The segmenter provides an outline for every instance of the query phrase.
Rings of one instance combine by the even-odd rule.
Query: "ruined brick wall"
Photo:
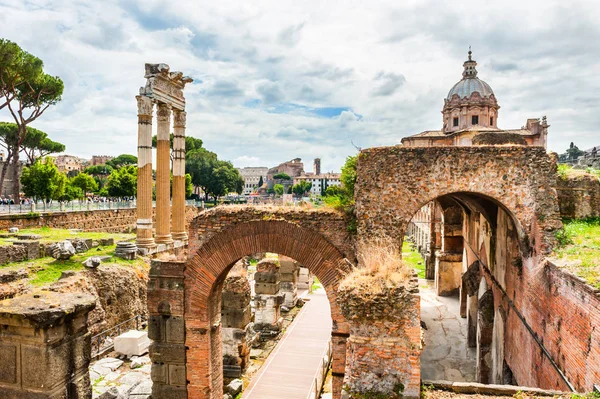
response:
[[[561,217],[566,218],[577,218],[596,217],[600,216],[600,180],[595,175],[580,175],[578,176],[569,176],[565,178],[558,178],[556,188],[558,196]]]
[[[508,294],[524,315],[528,323],[547,349],[558,366],[578,391],[590,392],[600,379],[600,291],[594,289],[583,281],[548,262],[536,269],[524,265],[521,277],[515,274],[507,276]],[[507,336],[505,348],[507,360],[519,385],[568,390],[568,387],[541,351],[539,347],[514,314],[507,310],[506,332],[512,331],[512,335]]]
[[[199,247],[210,240],[214,235],[235,224],[257,221],[271,221],[284,220],[288,222],[318,233],[340,251],[348,260],[355,262],[353,237],[347,232],[347,225],[343,215],[332,210],[322,208],[318,209],[313,209],[286,207],[254,206],[222,206],[200,212],[196,218],[192,220],[189,233],[189,255],[193,256]]]
[[[332,334],[335,338],[334,349],[334,399],[339,398],[346,363],[339,364],[345,359],[345,342],[349,327],[341,312],[337,299],[337,287],[345,275],[351,270],[354,257],[353,241],[346,228],[346,223],[342,215],[334,211],[322,209],[234,206],[225,206],[202,212],[191,224],[189,238],[189,256],[185,271],[185,310],[186,332],[185,337],[188,390],[189,397],[210,398],[221,398],[223,379],[222,367],[221,316],[221,289],[226,276],[232,265],[244,256],[265,252],[271,252],[287,256],[299,262],[320,278],[329,299],[333,324]]]
[[[555,241],[553,230],[561,226],[555,186],[556,166],[555,160],[548,156],[542,147],[449,147],[405,148],[398,146],[374,148],[361,151],[358,158],[355,196],[359,235],[385,235],[401,240],[411,219],[423,205],[443,195],[455,193],[472,193],[493,198],[507,209],[517,222],[520,241],[525,252],[533,251],[540,254],[548,253]]]
[[[85,211],[42,213],[36,217],[32,217],[25,215],[0,215],[0,230],[12,227],[17,227],[21,229],[45,226],[54,228],[75,229],[81,229],[85,231],[116,232],[132,231],[135,229],[137,216],[135,207],[130,209],[99,210]],[[199,213],[198,208],[194,207],[188,206],[185,213],[186,219],[186,226],[189,226],[194,217]]]

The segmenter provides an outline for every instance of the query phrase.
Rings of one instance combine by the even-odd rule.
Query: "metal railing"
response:
[[[307,396],[307,399],[318,399],[320,396],[332,359],[332,344],[331,339],[322,357],[320,366],[316,372],[311,387]]]
[[[107,210],[130,209],[136,208],[136,199],[129,201],[108,201],[102,202],[82,201],[56,202],[48,203],[41,201],[37,203],[25,204],[0,204],[0,215],[45,213],[52,212],[69,212],[84,211]],[[200,203],[193,200],[187,200],[185,205],[199,207]],[[155,206],[155,201],[152,205]]]
[[[107,342],[107,338],[112,338],[120,335],[123,330],[131,330],[131,327],[124,327],[127,323],[131,326],[135,326],[135,330],[139,330],[142,325],[142,315],[137,315],[113,327],[91,337],[91,347],[92,358],[99,358],[103,354],[113,349],[115,344],[111,341]]]

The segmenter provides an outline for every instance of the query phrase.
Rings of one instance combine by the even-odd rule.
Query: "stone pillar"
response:
[[[295,307],[298,299],[297,294],[297,284],[300,268],[297,262],[290,258],[280,255],[280,291],[284,296],[283,306],[289,309]]]
[[[302,266],[300,266],[298,280],[297,285],[297,289],[303,289],[307,290],[311,293],[313,282],[314,282],[314,278],[308,269]]]
[[[151,248],[155,246],[153,235],[153,227],[152,218],[153,214],[152,199],[152,186],[153,182],[152,171],[152,122],[153,104],[151,98],[144,96],[136,96],[138,107],[138,166],[137,189],[137,246],[143,248]]]
[[[5,398],[76,399],[91,398],[92,394],[88,369],[91,356],[91,338],[87,328],[87,319],[89,311],[95,307],[96,300],[94,296],[81,293],[68,293],[40,292],[0,301],[0,397]]]
[[[153,342],[150,347],[150,355],[152,362],[152,369],[151,374],[153,383],[152,392],[152,399],[187,399],[185,333],[184,304],[184,274],[185,262],[163,262],[156,260],[152,260],[149,277],[147,297],[148,303],[149,319],[148,336]]]
[[[283,301],[283,295],[280,294],[280,273],[278,260],[274,259],[264,259],[257,264],[257,270],[254,275],[255,283],[255,295],[254,299],[255,311],[255,323],[254,328],[261,333],[261,337],[267,337],[270,335],[277,335],[281,327],[280,307]]]
[[[157,129],[157,157],[156,180],[156,235],[155,240],[157,244],[168,244],[172,243],[170,220],[171,215],[170,208],[170,124],[171,106],[163,103],[159,103],[157,115],[158,124]]]
[[[250,285],[246,276],[241,274],[228,276],[225,281],[222,293],[221,314],[222,336],[223,370],[223,376],[226,378],[239,378],[249,365],[250,357],[250,350],[253,336],[251,319],[252,315],[250,301],[251,297],[250,292]]]
[[[436,252],[435,271],[435,288],[437,296],[454,296],[458,294],[461,286],[462,262],[462,253],[448,253],[440,251]]]
[[[173,154],[173,184],[172,207],[172,239],[186,242],[188,238],[185,223],[185,133],[186,111],[174,110],[174,131]]]
[[[350,335],[347,341],[346,366],[343,388],[350,397],[361,397],[410,398],[420,398],[420,364],[421,342],[420,317],[420,298],[418,294],[418,280],[415,276],[404,285],[386,284],[382,287],[379,281],[357,283],[350,274],[340,285],[338,292],[338,301],[343,315],[350,324]],[[376,284],[382,289],[376,293],[369,293],[368,287]]]

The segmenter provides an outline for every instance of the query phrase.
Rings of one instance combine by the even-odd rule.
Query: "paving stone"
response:
[[[236,395],[240,393],[243,387],[243,383],[241,379],[235,379],[228,384],[225,389],[229,394],[235,397]]]
[[[152,380],[148,378],[142,381],[135,387],[131,390],[129,394],[129,398],[134,399],[145,399],[149,398],[152,392]]]
[[[147,356],[137,357],[139,356],[134,356],[129,360],[131,361],[130,366],[131,369],[141,368],[142,366],[150,363],[150,358]]]

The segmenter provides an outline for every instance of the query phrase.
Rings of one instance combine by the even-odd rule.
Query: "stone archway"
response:
[[[164,365],[164,371],[153,374],[153,398],[187,397],[194,398],[222,398],[223,388],[221,341],[221,291],[226,275],[236,261],[247,255],[263,252],[272,252],[287,256],[301,263],[319,278],[324,287],[331,306],[333,356],[334,398],[339,398],[345,373],[346,353],[346,341],[349,335],[349,326],[341,312],[336,299],[336,290],[343,277],[352,269],[352,265],[338,248],[317,231],[286,220],[253,220],[236,223],[234,217],[230,224],[210,233],[209,237],[196,236],[196,245],[188,262],[171,262],[169,266],[155,262],[151,276],[150,289],[148,295],[149,308],[151,316],[150,335],[155,342],[151,351],[153,363]],[[179,336],[173,337],[168,333],[173,330],[174,323],[178,326]]]

